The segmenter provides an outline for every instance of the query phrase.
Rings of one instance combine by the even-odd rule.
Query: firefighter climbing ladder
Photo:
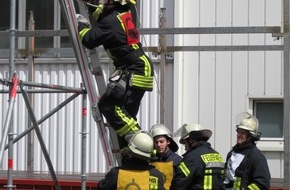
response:
[[[101,114],[98,108],[97,103],[97,92],[96,87],[93,80],[93,75],[94,73],[100,95],[105,91],[105,82],[103,74],[97,53],[98,53],[96,49],[90,51],[90,55],[92,66],[93,67],[89,68],[89,60],[86,52],[79,39],[78,34],[76,17],[76,13],[73,0],[59,0],[60,5],[62,10],[63,16],[67,26],[69,34],[72,44],[82,77],[85,89],[87,92],[91,107],[93,117],[97,124],[99,135],[100,140],[104,151],[106,161],[109,168],[117,165],[120,161],[118,154],[116,152],[117,139],[113,131],[109,132],[107,130]],[[80,6],[84,5],[83,3],[79,3]],[[85,10],[80,8],[80,11]]]

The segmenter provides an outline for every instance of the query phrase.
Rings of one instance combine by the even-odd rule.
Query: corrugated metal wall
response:
[[[213,130],[212,145],[225,157],[227,153],[235,143],[236,135],[234,121],[236,115],[243,111],[251,111],[250,98],[274,97],[282,98],[283,81],[282,52],[278,51],[242,51],[240,52],[234,51],[216,52],[176,52],[174,55],[174,76],[178,76],[174,86],[174,115],[179,117],[174,117],[174,126],[180,126],[184,123],[198,122],[206,128]],[[175,1],[175,27],[237,27],[260,26],[281,26],[282,18],[282,1],[272,0],[257,0],[253,1],[249,0],[242,1],[234,0],[185,0],[181,1]],[[269,34],[222,34],[202,35],[176,35],[175,40],[175,45],[181,46],[185,45],[190,46],[243,45],[282,45],[282,40],[277,40]],[[283,173],[282,168],[282,161],[283,155],[281,151],[275,152],[264,152],[268,159],[272,175],[272,177],[282,177]]]

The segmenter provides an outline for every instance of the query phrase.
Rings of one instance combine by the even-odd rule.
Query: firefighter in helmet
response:
[[[259,124],[258,119],[254,116],[246,112],[241,112],[236,118],[236,124],[237,139],[236,144],[228,154],[226,161],[226,177],[225,184],[228,189],[257,189],[255,190],[264,189],[270,189],[270,180],[271,178],[267,161],[265,157],[261,151],[257,148],[255,142],[260,140],[261,133],[258,130]]]
[[[113,168],[106,174],[105,179],[100,181],[99,189],[102,190],[137,189],[160,190],[164,190],[164,186],[163,179],[161,172],[153,166],[149,164],[152,155],[153,149],[153,140],[149,133],[144,131],[137,131],[131,138],[126,149],[128,157],[123,159],[122,165],[118,167]]]
[[[131,136],[142,128],[138,124],[136,116],[138,112],[140,104],[145,92],[153,90],[153,76],[154,74],[152,62],[144,52],[139,37],[139,32],[135,26],[130,9],[135,2],[134,0],[104,0],[103,5],[97,0],[82,0],[87,2],[89,14],[97,21],[92,27],[83,15],[77,15],[79,37],[83,45],[89,49],[92,49],[102,45],[113,62],[115,70],[111,75],[105,92],[101,97],[98,106],[107,121],[114,129],[118,135],[119,139],[119,144],[121,149],[127,146],[126,135]]]
[[[164,176],[164,185],[166,189],[169,189],[172,179],[175,173],[175,171],[179,164],[182,159],[182,157],[175,152],[177,152],[179,147],[173,139],[172,134],[168,128],[165,125],[161,124],[156,124],[151,127],[150,132],[154,142],[154,146],[156,153],[156,159],[155,159],[150,163],[153,165],[160,171],[161,171]]]
[[[174,134],[181,137],[179,142],[185,146],[186,153],[183,155],[183,159],[179,165],[171,184],[170,190],[182,190],[205,189],[223,189],[224,173],[224,163],[221,155],[211,147],[211,145],[208,141],[212,134],[211,130],[202,128],[202,126],[198,124],[185,124],[180,128]]]

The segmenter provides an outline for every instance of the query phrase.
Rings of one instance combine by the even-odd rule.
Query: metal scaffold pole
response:
[[[81,140],[82,145],[81,154],[81,164],[82,162],[81,171],[81,176],[82,190],[85,190],[86,188],[86,161],[87,145],[86,147],[87,139],[87,105],[87,94],[84,93],[82,97],[83,97],[82,108],[82,123]]]
[[[44,139],[42,137],[40,129],[38,125],[38,123],[35,116],[33,112],[33,110],[29,101],[29,98],[27,93],[24,89],[22,84],[20,84],[20,86],[25,103],[27,107],[30,118],[37,136],[39,142],[44,156],[48,166],[51,176],[53,180],[54,185],[56,190],[60,190],[61,189],[57,178],[56,174],[49,156],[49,153],[45,145]]]
[[[9,106],[5,121],[4,127],[2,133],[2,135],[0,147],[0,161],[1,167],[2,169],[2,164],[4,153],[4,149],[6,144],[8,132],[10,132],[11,124],[12,113],[15,102],[16,95],[18,83],[18,78],[17,80],[16,75],[14,75],[14,76],[12,79],[12,85],[10,88]],[[13,163],[12,156],[10,155],[8,155],[8,179],[7,188],[12,187],[12,173]],[[10,152],[13,142],[13,140],[11,145],[10,140],[9,142],[9,146],[8,147]]]
[[[290,116],[289,118],[290,110],[289,111],[290,103],[290,77],[289,79],[290,73],[290,62],[289,64],[290,58],[290,51],[289,47],[290,43],[290,38],[289,33],[290,27],[290,18],[289,20],[290,15],[289,13],[290,5],[289,0],[284,0],[283,3],[283,29],[284,34],[288,34],[289,35],[285,35],[283,40],[284,46],[284,114],[283,124],[284,146],[284,186],[285,188],[289,188],[290,184],[290,162],[289,158],[290,148],[289,142],[290,131],[289,127],[290,123]]]
[[[12,117],[13,113],[12,112],[12,108],[13,108],[16,95],[15,91],[17,90],[17,80],[15,74],[14,76],[15,68],[15,38],[16,8],[16,0],[11,0],[11,4],[10,11],[11,12],[10,19],[10,62],[9,79],[13,80],[13,85],[11,91],[10,98],[9,96],[9,101],[11,108],[10,116],[7,117],[13,118]],[[12,173],[13,169],[13,123],[10,119],[8,123],[7,121],[7,127],[9,128],[8,137],[8,168],[7,179],[8,177],[7,184],[7,189],[12,190],[13,186],[13,177]],[[3,149],[7,138],[2,138],[1,148],[1,152]],[[2,151],[0,155],[4,155]],[[8,135],[4,133],[3,135]]]

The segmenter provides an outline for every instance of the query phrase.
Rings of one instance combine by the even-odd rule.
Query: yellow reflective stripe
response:
[[[132,118],[128,118],[122,111],[120,107],[116,106],[115,107],[115,111],[117,114],[121,119],[122,120],[127,124],[125,125],[121,128],[116,131],[117,132],[119,136],[123,136],[127,134],[128,132],[133,131],[137,131],[140,129],[136,126],[138,125],[137,121],[136,121]]]
[[[95,10],[92,15],[95,20],[98,21],[99,17],[101,14],[103,10],[104,5],[103,4],[99,4]]]
[[[143,59],[144,65],[145,63],[144,70],[144,76],[149,77],[150,77],[152,72],[150,63],[147,57],[145,56],[147,55],[141,55],[143,56],[139,57],[142,61]]]
[[[131,47],[136,50],[137,49],[139,49],[139,45],[137,44],[132,44]]]
[[[210,154],[205,154],[201,155],[202,160],[206,163],[211,162],[223,162],[223,159],[219,153],[208,153]]]
[[[149,176],[149,190],[158,190],[158,178],[154,176]]]
[[[153,76],[148,77],[140,75],[134,74],[132,74],[132,80],[131,78],[132,86],[138,86],[140,87],[152,89],[153,87],[153,78],[154,80]]]
[[[129,0],[131,3],[135,5],[136,3],[136,1],[134,0]]]
[[[260,190],[260,189],[255,183],[251,183],[249,186],[248,184],[248,188],[251,190]]]
[[[79,37],[82,43],[82,40],[85,35],[90,29],[91,28],[85,28],[79,32]]]
[[[179,165],[179,167],[186,177],[190,174],[190,171],[187,167],[184,162],[181,162]]]
[[[135,80],[140,82],[145,81],[146,83],[153,82],[153,76],[149,76],[148,78],[148,76],[144,76],[136,74],[133,74],[134,81]]]
[[[212,189],[212,177],[211,173],[212,175],[212,170],[210,169],[206,169],[208,170],[205,170],[204,180],[204,184],[203,185],[204,189]]]
[[[241,185],[241,178],[240,177],[236,177],[236,180],[234,182],[233,187],[235,190],[239,190]]]
[[[131,12],[129,11],[127,12],[119,13],[117,16],[118,20],[119,20],[124,31],[126,31],[126,29],[121,17],[125,14],[128,14],[126,13]]]

